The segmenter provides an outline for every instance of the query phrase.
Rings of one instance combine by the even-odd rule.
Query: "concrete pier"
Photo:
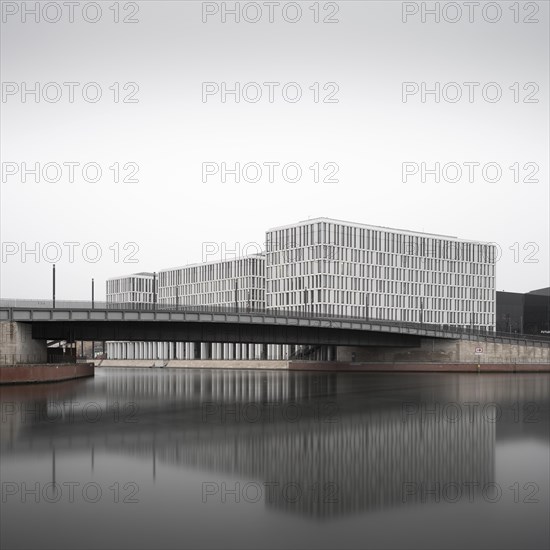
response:
[[[0,366],[5,365],[40,363],[47,363],[47,349],[46,340],[38,340],[32,338],[32,327],[30,324],[8,321],[2,321],[0,324]]]

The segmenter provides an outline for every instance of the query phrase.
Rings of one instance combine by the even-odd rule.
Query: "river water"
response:
[[[97,369],[95,378],[67,382],[2,388],[1,450],[2,510],[0,520],[2,549],[151,548],[438,548],[550,548],[549,520],[550,449],[549,422],[550,374],[392,374],[169,369]]]

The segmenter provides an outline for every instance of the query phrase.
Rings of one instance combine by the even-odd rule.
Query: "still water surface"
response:
[[[2,550],[17,548],[388,548],[550,548],[549,520],[550,448],[549,422],[550,376],[545,374],[393,374],[156,369],[98,369],[94,378],[54,384],[2,387],[1,451],[2,509],[0,520]]]

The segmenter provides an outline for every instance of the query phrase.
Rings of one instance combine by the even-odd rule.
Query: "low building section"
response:
[[[106,284],[106,301],[110,303],[139,304],[153,304],[154,300],[154,274],[146,272],[139,273],[107,279]]]
[[[158,291],[160,304],[171,305],[235,307],[244,310],[265,309],[265,256],[259,254],[244,257],[190,265],[182,267],[162,270],[159,273]]]
[[[158,274],[158,289],[156,299],[159,305],[165,305],[187,307],[207,307],[236,308],[242,311],[265,310],[265,256],[260,253],[248,256],[161,270]],[[250,344],[189,342],[107,342],[107,358],[112,359],[147,359],[156,360],[185,359],[221,359],[232,360],[289,359],[300,356],[305,352],[300,347]],[[136,294],[127,294],[136,283],[134,279],[141,275],[149,277],[152,285],[157,279],[156,274],[140,274],[108,280],[107,285],[108,290],[107,297],[108,302],[121,302],[128,299],[132,303],[140,303]],[[153,303],[153,287],[151,286],[151,299],[145,303]],[[118,287],[119,293],[111,292]],[[322,359],[322,354],[315,357]]]
[[[497,322],[497,331],[525,334],[550,335],[550,287],[541,289],[535,290],[528,293],[497,292],[496,300]]]

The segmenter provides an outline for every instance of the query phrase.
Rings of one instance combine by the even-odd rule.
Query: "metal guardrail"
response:
[[[140,303],[124,303],[56,300],[54,307],[53,300],[8,299],[0,299],[0,308],[51,309],[63,309],[135,311],[170,312],[244,314],[250,314],[262,316],[330,321],[359,322],[377,324],[389,327],[434,331],[455,336],[469,336],[476,339],[483,338],[497,338],[528,342],[550,342],[550,336],[515,333],[484,329],[480,327],[443,324],[407,322],[362,316],[351,316],[332,314],[318,314],[314,313],[262,308],[215,306],[170,305],[157,303],[146,304]]]

